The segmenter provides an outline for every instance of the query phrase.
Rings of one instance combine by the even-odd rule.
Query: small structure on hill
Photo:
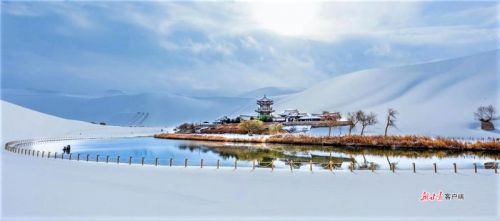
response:
[[[256,101],[259,106],[259,108],[255,110],[259,115],[259,117],[265,116],[268,117],[272,117],[271,115],[274,110],[272,109],[273,101],[273,100],[266,97],[266,95],[264,95],[264,97]]]

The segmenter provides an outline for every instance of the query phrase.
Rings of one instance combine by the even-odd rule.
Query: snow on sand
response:
[[[242,219],[301,220],[362,219],[423,220],[448,218],[450,220],[498,220],[498,175],[493,174],[493,170],[483,171],[476,175],[472,170],[462,171],[458,174],[448,171],[435,174],[431,171],[424,171],[414,174],[408,171],[392,173],[388,171],[380,171],[373,173],[366,171],[353,174],[347,171],[331,173],[327,171],[321,172],[293,172],[282,170],[259,169],[255,171],[242,168],[235,171],[229,168],[218,170],[214,168],[175,168],[119,164],[91,163],[32,157],[10,153],[3,154],[3,181],[2,208],[4,220],[27,220],[31,219],[54,220],[69,220],[75,218],[83,220],[108,219],[123,220],[127,219],[140,220],[148,219],[191,220],[235,220]],[[438,202],[419,202],[422,191],[464,194],[464,199],[445,200]]]
[[[298,108],[302,111],[317,113],[325,110],[332,111],[341,111],[345,116],[346,112],[359,110],[372,111],[378,114],[379,124],[367,128],[370,133],[384,134],[384,119],[388,108],[395,108],[399,113],[397,123],[397,128],[391,128],[389,133],[428,135],[432,136],[499,137],[500,131],[487,132],[479,130],[479,122],[475,120],[473,114],[479,106],[492,104],[499,108],[500,88],[499,50],[494,50],[466,57],[407,66],[366,70],[347,74],[332,78],[301,92],[276,101],[276,109],[280,110],[292,108]]]
[[[69,120],[49,115],[28,109],[5,101],[1,101],[1,138],[2,144],[14,140],[29,139],[50,138],[55,137],[59,138],[64,137],[94,137],[92,136],[106,137],[152,135],[160,132],[161,128],[128,127],[104,126],[73,120]]]

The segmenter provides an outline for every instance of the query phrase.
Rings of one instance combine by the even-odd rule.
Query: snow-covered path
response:
[[[2,220],[156,220],[233,220],[237,219],[308,220],[354,219],[411,220],[445,219],[454,220],[498,220],[499,175],[490,170],[475,174],[471,171],[461,171],[454,175],[452,171],[440,172],[436,175],[431,171],[417,173],[380,171],[374,174],[368,171],[352,173],[348,172],[291,172],[287,170],[262,170],[239,169],[235,171],[229,168],[218,170],[214,168],[175,168],[117,164],[92,163],[31,157],[3,151],[2,158]],[[445,200],[438,202],[419,202],[422,191],[464,194],[464,199]]]

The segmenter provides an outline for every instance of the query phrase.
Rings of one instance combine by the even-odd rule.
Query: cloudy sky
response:
[[[114,89],[132,93],[159,92],[193,95],[232,95],[263,87],[304,88],[334,76],[369,68],[410,64],[462,56],[498,48],[499,31],[498,26],[499,4],[494,2],[412,2],[408,3],[392,2],[316,2],[310,3],[196,2],[90,2],[2,2],[2,88],[16,89],[25,88],[81,93],[91,93]]]

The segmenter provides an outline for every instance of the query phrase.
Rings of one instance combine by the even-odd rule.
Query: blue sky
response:
[[[499,4],[495,2],[384,2],[323,2],[265,3],[243,2],[12,2],[2,2],[2,88],[17,89],[27,88],[78,93],[98,93],[108,90],[120,90],[132,93],[156,92],[192,95],[234,95],[247,91],[264,87],[305,88],[334,76],[364,69],[417,63],[467,55],[498,48],[498,14]]]

